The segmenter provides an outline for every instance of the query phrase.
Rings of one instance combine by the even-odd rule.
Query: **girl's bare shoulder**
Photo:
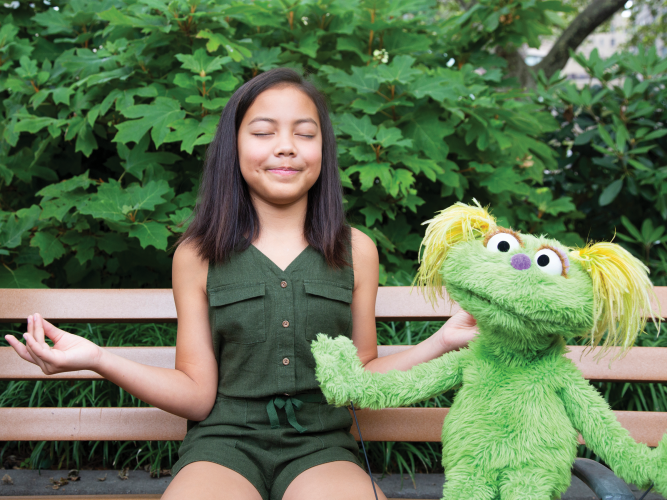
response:
[[[361,289],[367,289],[369,294],[374,296],[373,293],[377,290],[377,286],[379,273],[379,258],[377,248],[372,239],[361,231],[353,228],[351,235],[353,267],[354,273],[355,291],[360,289],[360,285],[362,285]]]
[[[179,244],[174,254],[172,265],[172,278],[174,287],[180,284],[194,285],[205,289],[208,270],[208,259],[203,258],[200,254],[195,241],[187,240]]]
[[[361,231],[352,227],[351,236],[352,250],[354,267],[357,267],[357,263],[364,265],[365,264],[371,264],[375,261],[377,267],[379,260],[378,253],[376,245],[370,237]]]

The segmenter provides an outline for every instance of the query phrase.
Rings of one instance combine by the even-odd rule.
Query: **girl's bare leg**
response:
[[[182,468],[171,482],[160,500],[182,500],[186,499],[209,500],[262,500],[260,494],[250,482],[237,472],[212,462],[198,461],[189,464]]]
[[[283,500],[375,500],[371,481],[367,473],[353,463],[344,461],[336,461],[313,467],[300,474],[290,485],[283,496]],[[376,485],[378,500],[386,500],[385,496]]]

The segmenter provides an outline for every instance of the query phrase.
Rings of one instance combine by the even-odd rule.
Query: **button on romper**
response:
[[[207,288],[214,351],[219,368],[218,396],[209,416],[201,422],[188,421],[188,432],[179,451],[179,459],[172,469],[174,476],[183,466],[196,461],[214,462],[240,473],[254,485],[264,500],[280,500],[290,483],[302,472],[314,466],[334,461],[349,461],[359,465],[357,443],[349,432],[352,420],[347,408],[336,408],[326,403],[315,377],[315,362],[309,346],[318,333],[352,336],[351,304],[354,279],[352,267],[330,269],[321,253],[309,246],[283,271],[253,245],[246,250],[236,253],[223,265],[209,265]]]

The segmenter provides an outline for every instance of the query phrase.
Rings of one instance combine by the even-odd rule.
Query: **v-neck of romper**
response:
[[[281,274],[289,273],[291,269],[295,264],[298,261],[305,255],[311,246],[307,245],[287,266],[285,269],[282,269],[271,259],[254,245],[250,243],[250,246],[255,253],[261,258],[265,260],[275,273],[280,275]]]

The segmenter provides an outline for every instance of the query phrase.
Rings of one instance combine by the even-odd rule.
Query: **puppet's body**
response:
[[[577,434],[571,423],[559,394],[563,388],[561,380],[567,380],[571,372],[571,362],[561,356],[562,346],[556,345],[553,352],[526,366],[510,367],[485,353],[481,342],[475,342],[461,358],[462,385],[443,426],[443,465],[448,475],[446,498],[496,498],[500,489],[520,488],[526,494],[526,485],[530,482],[530,488],[545,488],[546,499],[565,491],[570,483],[570,469],[576,455]],[[545,456],[545,450],[558,450],[558,454],[552,453]],[[480,479],[470,481],[477,474]]]
[[[478,209],[457,204],[434,221],[443,227],[427,230],[425,260],[420,269],[421,282],[436,290],[443,282],[451,297],[476,318],[480,333],[467,349],[447,354],[404,371],[391,371],[385,374],[368,372],[363,368],[350,339],[319,336],[312,348],[317,364],[316,375],[329,402],[340,406],[354,402],[356,406],[376,409],[403,406],[422,401],[456,387],[460,387],[442,428],[443,464],[447,480],[444,487],[444,500],[530,499],[549,500],[559,497],[571,483],[570,470],[576,456],[579,432],[587,443],[624,481],[644,486],[654,482],[657,490],[667,495],[667,438],[654,450],[634,441],[617,420],[606,402],[566,356],[565,338],[590,333],[595,345],[607,331],[607,338],[629,347],[641,326],[645,314],[650,313],[650,283],[642,265],[617,245],[603,244],[568,254],[576,261],[571,266],[565,248],[556,241],[499,228],[486,211],[472,218],[469,211]]]

